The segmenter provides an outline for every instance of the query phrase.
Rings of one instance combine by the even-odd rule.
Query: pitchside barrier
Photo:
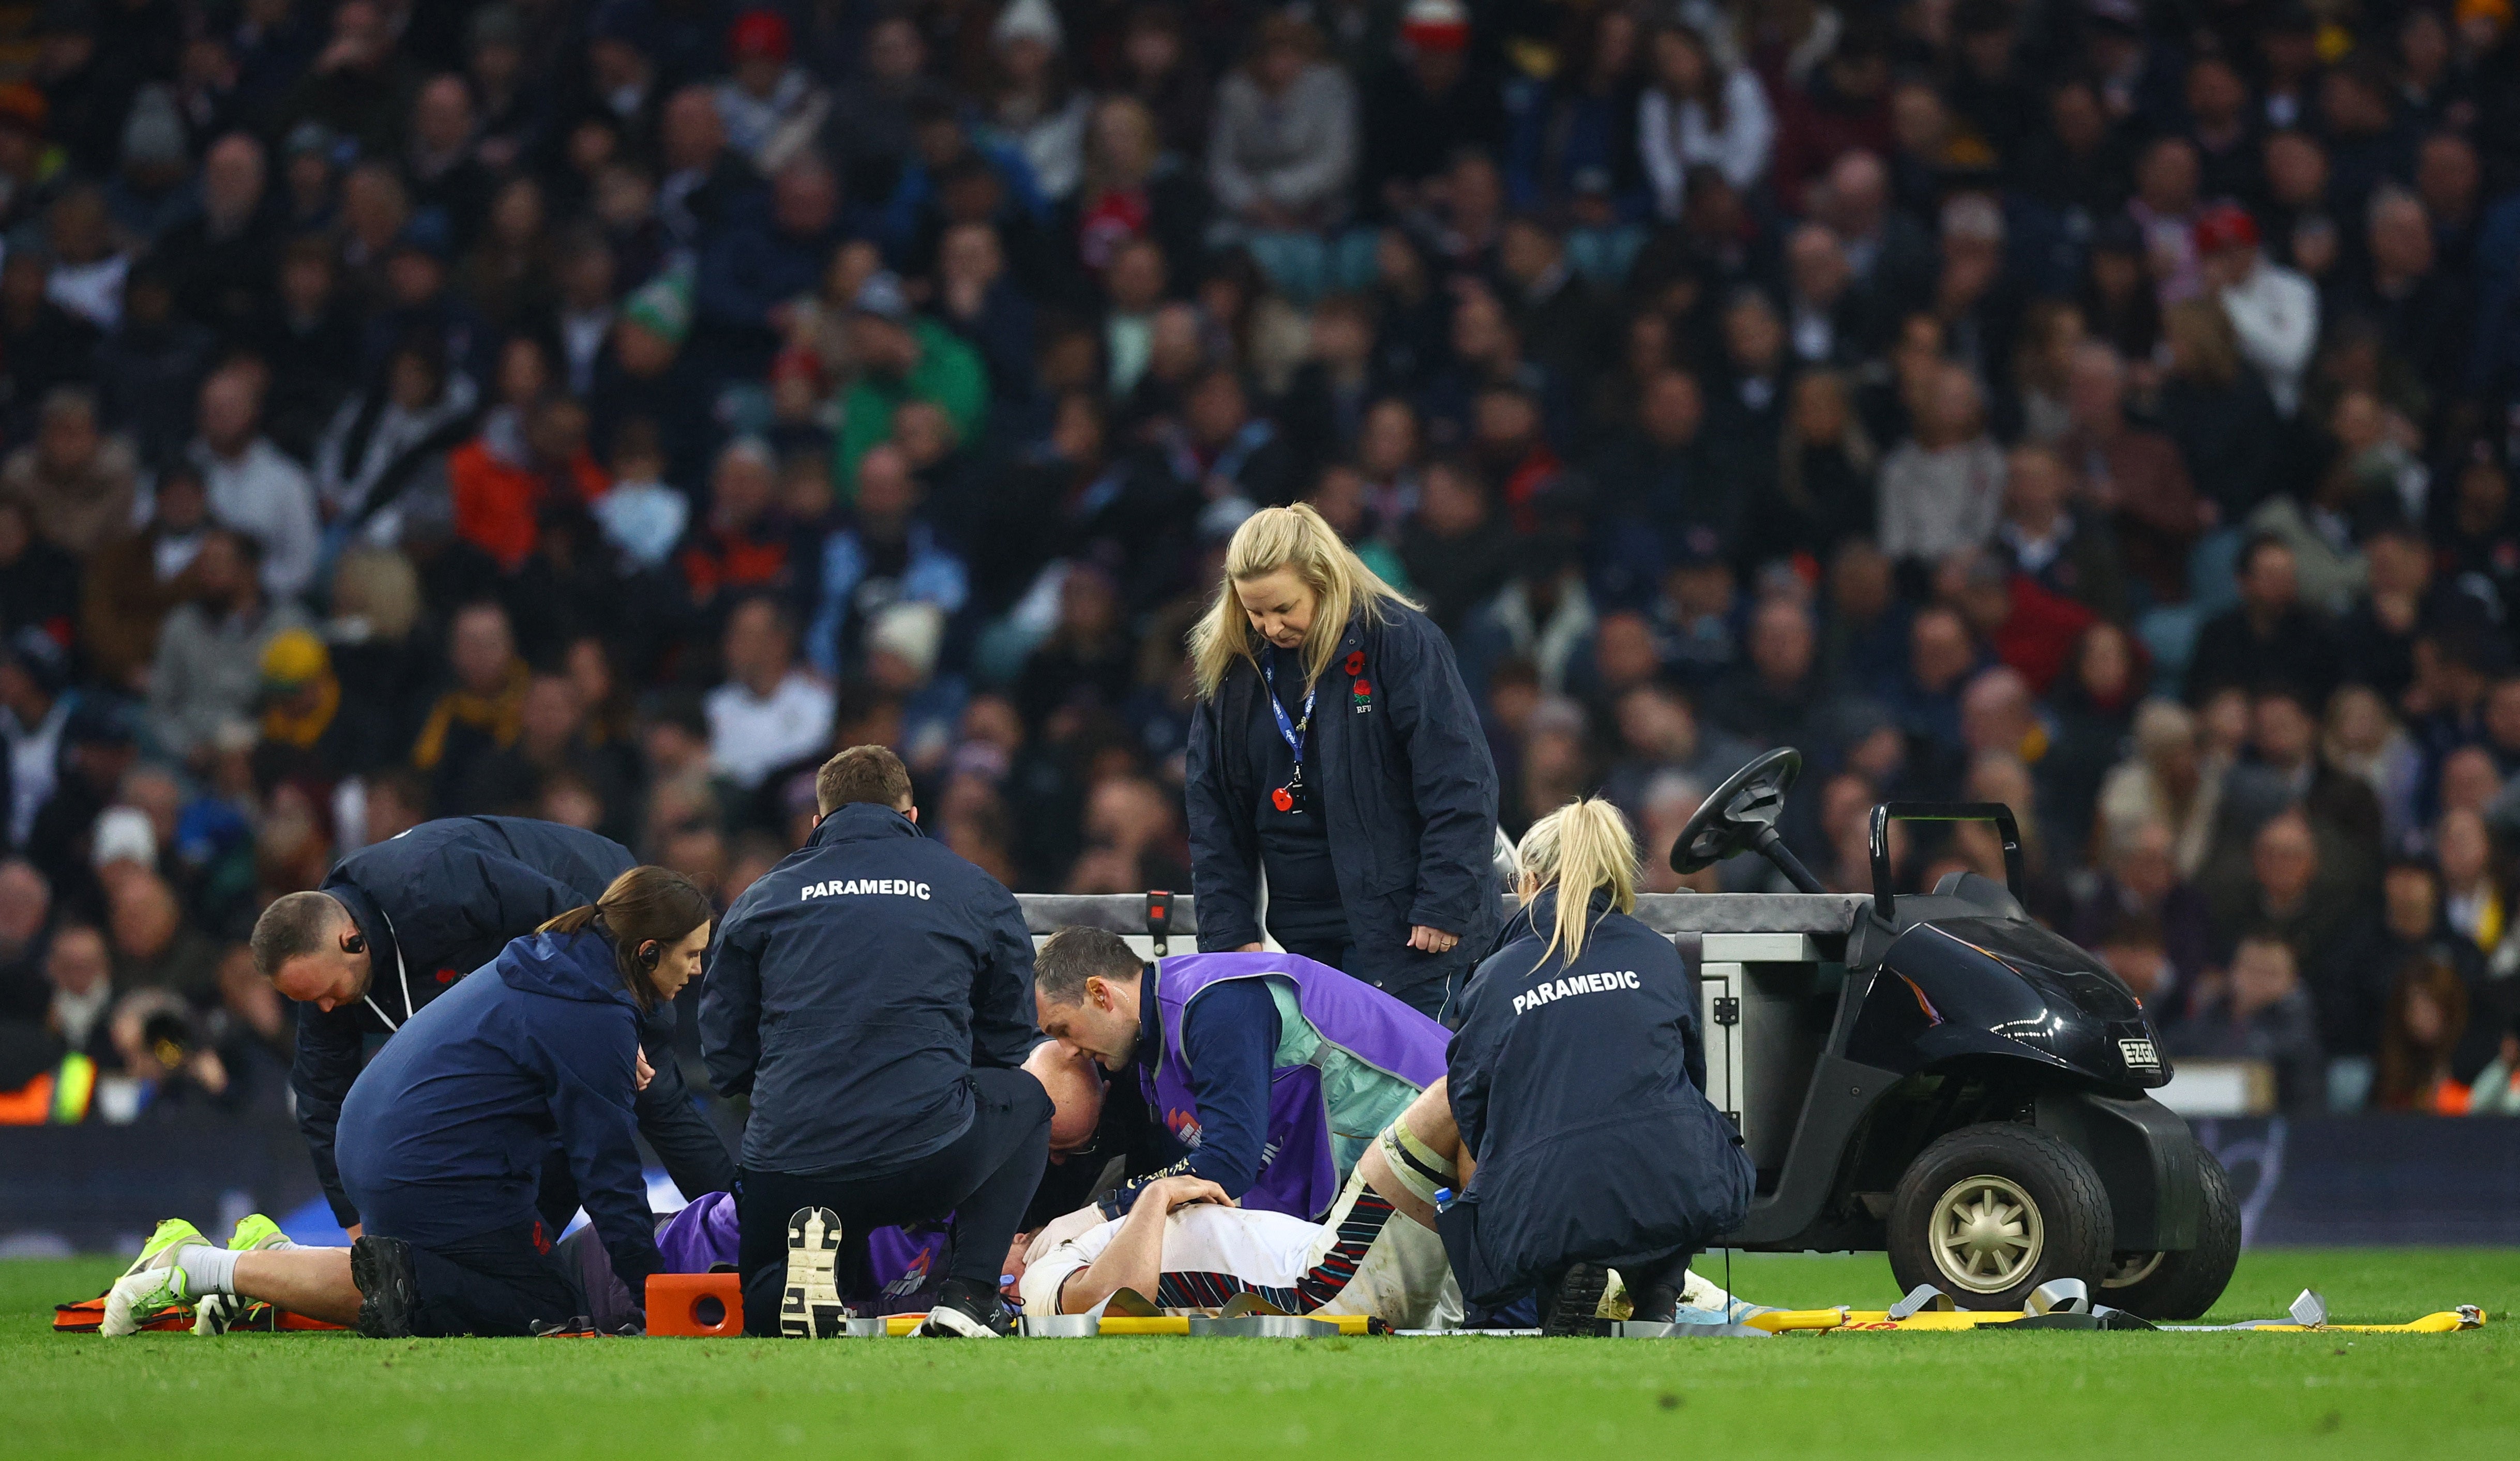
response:
[[[2520,1120],[2377,1115],[2191,1120],[2230,1173],[2242,1201],[2245,1241],[2260,1245],[2520,1245]],[[190,1106],[144,1113],[133,1126],[0,1127],[0,1256],[134,1250],[159,1218],[177,1214],[221,1230],[248,1211],[292,1214],[321,1203],[299,1135],[284,1115],[224,1116]],[[1760,1122],[1762,1110],[1786,1110],[1824,1035],[1802,1016],[1815,990],[1845,976],[1835,957],[1867,896],[1678,894],[1642,897],[1639,918],[1674,940],[1702,983],[1711,1088],[1738,1116],[1752,1155],[1779,1148],[1791,1131]],[[1020,895],[1036,942],[1065,925],[1095,926],[1123,936],[1145,957],[1197,952],[1195,899],[1164,895]]]

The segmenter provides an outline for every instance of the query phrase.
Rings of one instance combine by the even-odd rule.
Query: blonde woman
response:
[[[1187,802],[1202,952],[1261,949],[1260,881],[1268,882],[1266,932],[1286,950],[1342,970],[1431,1015],[1440,1015],[1448,992],[1486,947],[1496,919],[1492,868],[1499,787],[1482,730],[1446,639],[1420,611],[1366,566],[1312,507],[1261,509],[1235,532],[1214,602],[1189,637],[1198,704],[1189,739]]]
[[[1636,1298],[1636,1319],[1672,1319],[1695,1251],[1742,1221],[1754,1175],[1727,1122],[1704,1095],[1705,1062],[1690,980],[1674,944],[1636,919],[1639,850],[1625,819],[1609,802],[1584,798],[1536,821],[1515,852],[1522,908],[1466,988],[1447,1068],[1452,1109],[1475,1175],[1439,1221],[1465,1300],[1496,1306],[1539,1288],[1544,1331],[1583,1333],[1605,1285],[1604,1266],[1617,1265]]]

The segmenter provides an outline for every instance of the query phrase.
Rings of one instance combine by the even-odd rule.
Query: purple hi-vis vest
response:
[[[1323,963],[1283,952],[1220,952],[1163,958],[1157,966],[1156,999],[1162,1043],[1154,1071],[1142,1073],[1142,1088],[1168,1129],[1187,1146],[1197,1146],[1199,1129],[1193,1076],[1183,1053],[1183,1021],[1200,993],[1220,983],[1239,979],[1268,979],[1292,988],[1301,1013],[1328,1049],[1422,1089],[1444,1077],[1450,1031],[1390,996]],[[1318,1220],[1335,1201],[1343,1178],[1333,1147],[1334,1127],[1317,1064],[1299,1064],[1273,1069],[1261,1167],[1254,1186],[1241,1198],[1242,1206]]]

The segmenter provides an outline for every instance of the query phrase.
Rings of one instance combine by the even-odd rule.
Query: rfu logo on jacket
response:
[[[864,895],[888,895],[929,900],[931,896],[929,883],[899,879],[884,878],[836,880],[804,884],[800,891],[800,901],[821,897]]]

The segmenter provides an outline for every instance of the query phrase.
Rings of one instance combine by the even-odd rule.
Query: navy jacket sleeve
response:
[[[760,993],[757,945],[753,942],[740,904],[721,925],[705,964],[705,975],[699,1008],[699,1028],[704,1063],[718,1093],[729,1098],[750,1093],[759,1056]]]
[[[674,1012],[672,1004],[663,1004],[642,1020],[641,1042],[654,1074],[648,1086],[636,1094],[635,1111],[640,1133],[645,1136],[679,1190],[692,1199],[705,1192],[732,1190],[736,1166],[723,1138],[698,1109],[673,1049]]]
[[[561,1029],[536,1041],[542,1060],[546,1096],[582,1201],[619,1278],[634,1296],[644,1295],[646,1278],[661,1268],[641,1161],[636,1144],[635,1034],[621,1027],[618,1006],[570,1006],[565,1016],[587,1023],[584,1031]]]
[[[1490,977],[1495,956],[1475,970],[1462,996],[1460,1026],[1447,1046],[1447,1089],[1450,1106],[1464,1147],[1474,1161],[1482,1158],[1487,1125],[1487,1104],[1497,1047],[1502,1034],[1493,1011],[1494,1001],[1481,996],[1496,982]]]
[[[1018,1069],[1041,1038],[1034,1019],[1032,992],[1033,947],[1019,903],[1014,896],[992,883],[993,903],[982,914],[986,954],[973,973],[970,1063],[976,1068]]]
[[[1114,1217],[1128,1211],[1145,1185],[1160,1176],[1188,1173],[1210,1179],[1238,1201],[1257,1181],[1266,1141],[1273,1060],[1282,1029],[1274,1000],[1261,980],[1234,980],[1202,992],[1184,1020],[1183,1039],[1200,1129],[1199,1145],[1183,1160],[1121,1187],[1103,1206]]]
[[[1213,987],[1199,996],[1185,1016],[1182,1036],[1200,1125],[1200,1143],[1190,1159],[1189,1171],[1215,1182],[1238,1200],[1257,1181],[1266,1139],[1273,1058],[1282,1026],[1264,981],[1238,978]]]
[[[321,1188],[338,1222],[346,1227],[361,1220],[339,1178],[336,1154],[336,1139],[342,1102],[360,1073],[364,1046],[359,1021],[348,1008],[326,1013],[311,1004],[296,1005],[297,1033],[291,1082],[295,1100],[297,1125],[307,1144]]]
[[[1399,622],[1385,628],[1386,663],[1379,672],[1393,729],[1408,751],[1414,804],[1422,821],[1411,923],[1462,935],[1479,926],[1494,852],[1499,783],[1480,722],[1447,642],[1421,615],[1403,610]]]
[[[1222,723],[1228,702],[1240,703],[1229,685],[1196,707],[1190,730],[1186,762],[1186,801],[1199,949],[1203,952],[1229,952],[1262,940],[1256,907],[1259,860],[1258,838],[1250,807],[1238,805],[1226,777],[1226,763],[1235,730]]]

